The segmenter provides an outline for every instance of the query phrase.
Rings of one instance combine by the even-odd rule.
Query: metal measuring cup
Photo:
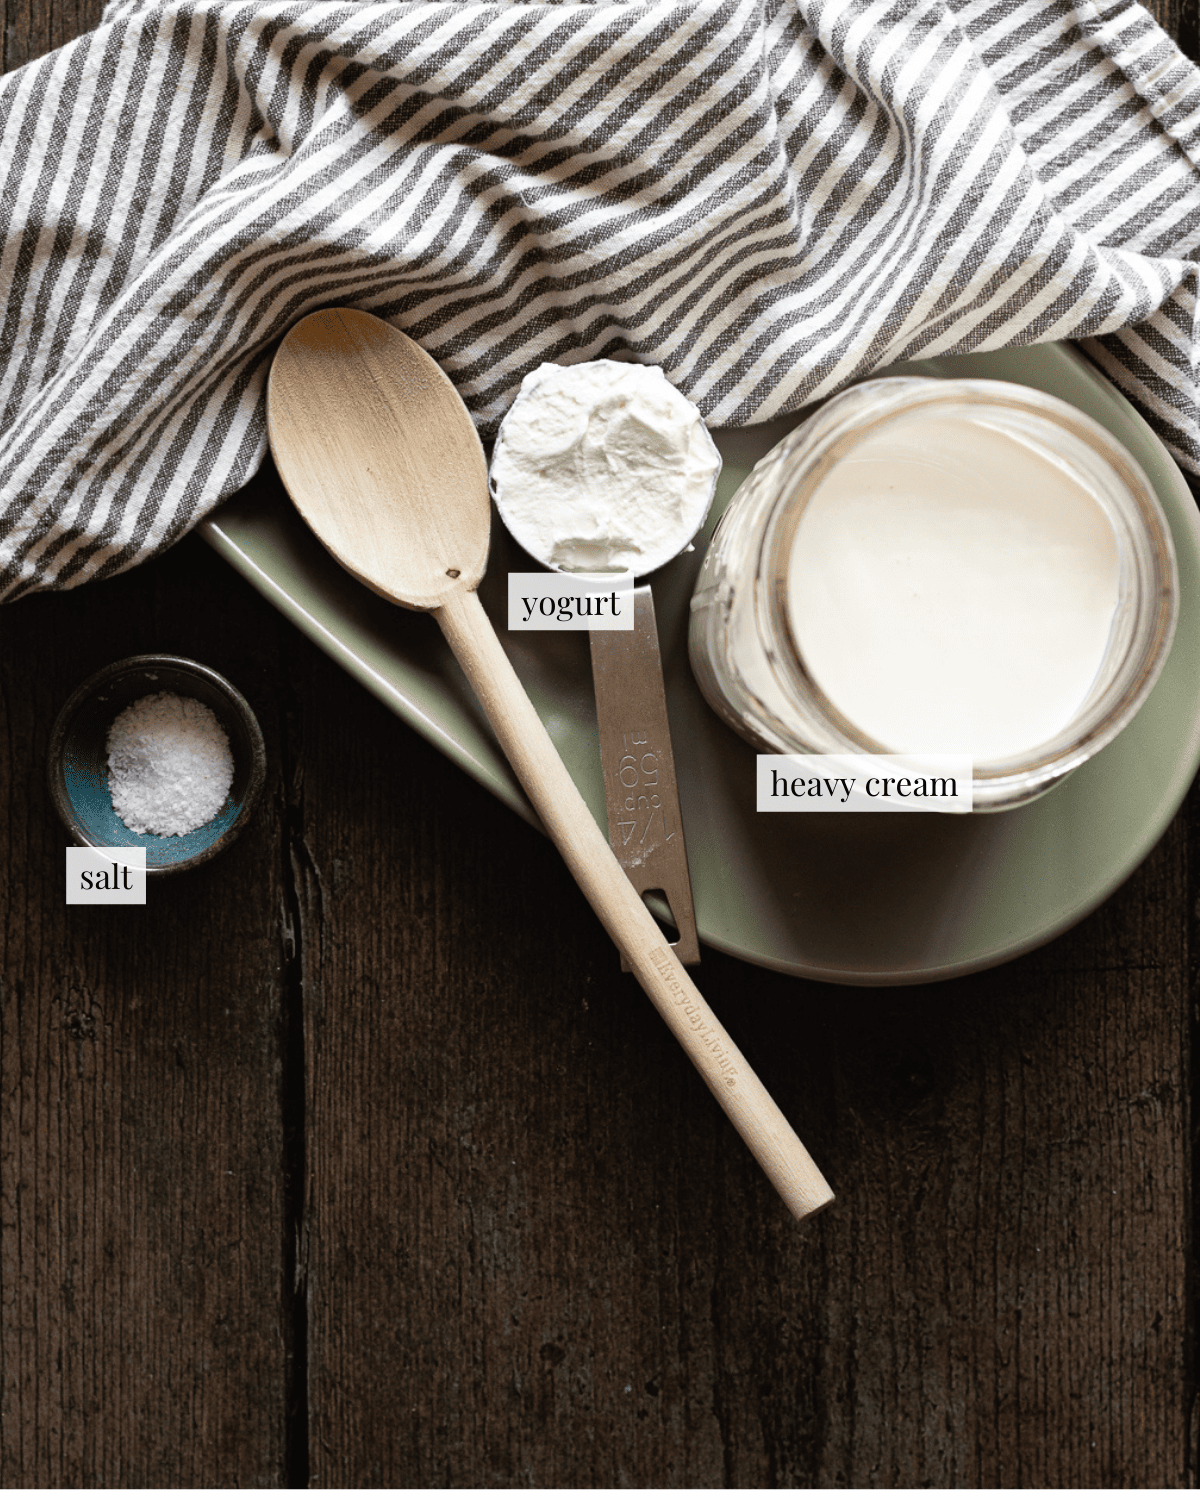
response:
[[[685,511],[676,529],[636,564],[633,631],[589,630],[610,846],[640,896],[662,893],[679,934],[672,946],[681,963],[698,964],[700,952],[667,710],[660,649],[651,587],[642,580],[688,549],[707,518],[720,470],[719,455],[696,410],[696,420],[711,446],[714,466],[705,497]],[[549,554],[506,501],[502,484],[497,482],[494,455],[491,489],[499,514],[517,543],[550,570],[563,573],[628,570],[570,566]],[[493,452],[499,454],[506,438],[503,422]],[[526,397],[527,381],[517,402]]]

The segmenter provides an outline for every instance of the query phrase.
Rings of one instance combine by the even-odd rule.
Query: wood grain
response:
[[[898,992],[847,991],[766,974],[706,950],[700,973],[710,999],[841,1191],[829,1213],[798,1229],[747,1165],[741,1148],[632,986],[585,906],[558,874],[552,850],[378,710],[367,733],[354,726],[355,691],[322,662],[303,696],[321,716],[305,734],[305,842],[320,879],[308,890],[307,925],[322,936],[307,976],[310,1110],[309,1331],[313,1482],[323,1485],[1176,1485],[1188,1480],[1190,1407],[1182,824],[1103,911],[1041,953],[976,979]],[[315,773],[333,760],[347,768],[339,781]],[[370,911],[390,914],[359,943]]]
[[[534,1485],[1183,1487],[1196,1483],[1192,1112],[1200,823],[1197,794],[1143,867],[1097,914],[1039,952],[984,976],[906,991],[854,992],[770,975],[708,950],[696,977],[840,1193],[823,1217],[797,1229],[635,985],[549,846],[377,705],[192,541],[126,578],[5,609],[0,653],[0,1481],[7,1485]],[[60,903],[61,838],[44,794],[40,757],[56,706],[90,667],[137,649],[180,649],[225,670],[249,695],[267,731],[273,779],[255,824],[224,862],[123,924]],[[9,0],[3,32],[7,67],[29,60],[96,14]],[[1195,56],[1200,38],[1195,0],[1155,9]]]
[[[379,317],[352,308],[336,307],[309,314],[288,331],[273,359],[268,385],[267,418],[272,455],[293,503],[325,547],[352,576],[400,606],[425,610],[477,586],[486,569],[491,521],[487,462],[472,419],[448,377],[420,346]]]
[[[104,0],[0,0],[0,71],[9,72],[67,43],[100,23]]]
[[[225,670],[261,714],[279,763],[267,660],[244,638],[239,592],[214,559],[195,543],[152,568],[75,594],[28,599],[6,610],[0,669],[0,781],[5,801],[0,886],[0,1481],[9,1486],[195,1486],[277,1484],[282,1476],[291,1330],[281,1262],[286,1226],[280,1098],[280,1016],[284,998],[277,829],[278,773],[266,799],[268,807],[220,862],[154,885],[145,908],[65,907],[65,838],[45,788],[45,754],[53,716],[76,684],[104,663],[141,651],[168,648]]]

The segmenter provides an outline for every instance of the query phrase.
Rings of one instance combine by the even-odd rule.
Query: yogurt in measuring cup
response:
[[[708,515],[721,458],[696,406],[671,385],[662,369],[606,359],[570,365],[543,364],[527,376],[499,431],[490,470],[491,491],[508,529],[525,550],[552,569],[574,572],[628,572],[642,577],[662,566],[690,543]]]

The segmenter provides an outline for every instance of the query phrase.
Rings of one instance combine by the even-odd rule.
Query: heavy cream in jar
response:
[[[715,533],[693,597],[689,648],[696,677],[709,703],[742,735],[767,751],[969,754],[975,766],[974,803],[980,810],[1014,806],[1042,793],[1119,731],[1148,692],[1169,646],[1175,611],[1174,558],[1168,528],[1149,481],[1126,451],[1097,423],[1053,397],[1000,382],[893,379],[868,382],[837,397],[763,459],[735,496]]]
[[[985,763],[1017,756],[1059,734],[1083,703],[1103,662],[1118,603],[1119,561],[1116,533],[1102,505],[1080,474],[1018,433],[964,410],[919,407],[868,432],[815,486],[796,528],[787,564],[786,615],[799,654],[820,691],[867,737],[892,750],[960,753]]]

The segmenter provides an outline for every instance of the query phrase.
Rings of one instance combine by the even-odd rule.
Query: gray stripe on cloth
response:
[[[540,362],[624,354],[661,366],[714,423],[754,423],[795,410],[892,361],[1077,337],[1152,422],[1184,466],[1200,474],[1194,267],[1200,223],[1200,75],[1134,0],[724,0],[478,4],[468,0],[342,5],[295,0],[115,0],[97,31],[0,80],[0,261],[5,299],[0,365],[0,599],[110,575],[155,554],[242,484],[265,455],[264,380],[274,342],[304,312],[339,301],[381,312],[415,336],[455,380],[483,435],[492,434],[525,375]]]

